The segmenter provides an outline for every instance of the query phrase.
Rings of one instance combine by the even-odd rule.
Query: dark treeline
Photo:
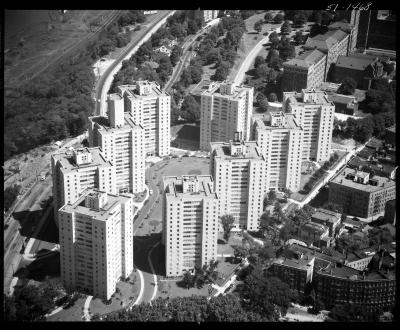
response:
[[[131,24],[144,21],[144,14],[140,11],[127,11],[119,20],[100,33],[100,35],[77,54],[65,61],[53,70],[45,72],[38,77],[20,87],[10,88],[5,91],[4,106],[4,160],[8,159],[14,155],[28,151],[36,147],[53,141],[80,134],[86,129],[87,119],[94,109],[94,103],[91,96],[95,81],[92,65],[95,60],[107,54],[116,48],[125,46],[130,40],[129,35],[121,31],[122,24]],[[129,22],[120,19],[126,16],[130,17]]]

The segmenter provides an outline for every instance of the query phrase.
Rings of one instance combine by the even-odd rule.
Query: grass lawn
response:
[[[209,296],[209,291],[210,285],[204,285],[201,289],[193,288],[187,289],[177,286],[176,282],[179,282],[179,280],[175,281],[176,280],[160,280],[158,283],[158,289],[156,298],[160,297],[164,298],[169,297],[169,298],[182,297],[189,297],[193,295]]]
[[[264,33],[270,33],[271,29],[275,29],[279,24],[271,24],[267,23],[262,25],[262,29],[260,33],[257,33],[254,29],[254,24],[258,21],[264,19],[265,13],[259,13],[261,14],[256,14],[246,19],[245,21],[247,32],[244,33],[240,41],[237,53],[238,55],[236,59],[235,63],[228,76],[228,79],[234,79],[242,63],[250,51],[259,41],[265,37]],[[267,55],[268,53],[264,48],[260,53]]]
[[[57,313],[51,316],[46,319],[48,321],[82,321],[84,304],[86,299],[87,298],[79,298],[75,303],[74,305],[67,309],[64,309]]]
[[[123,282],[121,281],[117,283],[117,288],[119,289],[119,293],[115,292],[112,298],[112,304],[108,305],[103,304],[102,300],[98,298],[93,298],[90,304],[89,310],[92,315],[97,314],[103,314],[118,310],[135,301],[139,293],[140,289],[140,281],[139,276],[135,271],[130,275],[130,279],[134,279],[134,284],[127,282]]]
[[[231,258],[219,257],[217,259],[219,262],[217,266],[217,270],[219,274],[219,277],[216,282],[217,285],[222,286],[226,279],[230,277],[233,273],[234,269],[238,267],[239,263],[232,263],[226,260],[231,260]]]

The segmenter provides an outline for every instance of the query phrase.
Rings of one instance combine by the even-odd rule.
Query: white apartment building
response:
[[[217,18],[218,16],[218,12],[220,11],[216,10],[203,10],[204,17],[204,21],[207,22],[211,21],[212,20]]]
[[[89,189],[97,189],[111,193],[116,193],[116,184],[115,169],[111,162],[107,161],[101,152],[100,148],[97,147],[93,148],[82,148],[70,151],[54,154],[51,157],[52,174],[53,184],[53,199],[55,216],[57,227],[58,225],[58,211],[64,204],[73,203],[79,198],[84,190]]]
[[[123,100],[118,94],[113,94],[108,97],[109,113],[109,117],[89,117],[89,142],[90,146],[100,146],[106,160],[110,160],[115,167],[116,175],[116,184],[117,192],[126,192],[135,193],[145,191],[145,159],[144,136],[144,128],[140,125],[136,125],[132,116],[128,113],[124,113],[123,104]]]
[[[169,94],[161,91],[160,87],[156,82],[138,81],[132,85],[122,85],[118,87],[119,93],[123,100],[124,111],[131,114],[134,122],[139,125],[143,126],[144,130],[144,139],[146,155],[157,155],[161,157],[170,154],[170,122],[171,98]]]
[[[237,86],[234,82],[225,81],[212,83],[208,87],[208,89],[201,93],[200,142],[200,150],[210,151],[210,142],[227,142],[233,139],[236,132],[241,132],[244,141],[250,140],[250,128],[253,105],[253,98],[254,88],[243,85]]]
[[[302,157],[303,135],[303,130],[297,123],[293,114],[278,112],[273,112],[265,114],[253,116],[253,120],[254,140],[256,140],[266,161],[265,183],[268,191],[286,188],[292,191],[298,191],[300,187]]]
[[[122,195],[118,196],[97,190],[90,189],[85,191],[77,201],[64,205],[59,211],[60,224],[59,228],[61,276],[64,286],[91,295],[108,300],[115,291],[117,283],[121,277],[128,277],[133,270],[133,221],[134,209],[132,196]]]
[[[312,160],[319,162],[324,162],[330,159],[332,134],[334,119],[335,107],[334,103],[330,101],[326,92],[322,91],[309,90],[303,89],[301,93],[291,92],[284,92],[283,97],[284,111],[295,115],[297,123],[303,128],[303,152],[302,161]]]
[[[166,276],[179,276],[188,270],[193,270],[195,265],[202,266],[217,257],[218,221],[218,202],[217,195],[214,191],[214,184],[211,175],[201,175],[199,176],[180,176],[182,177],[168,176],[164,177],[165,198],[163,212],[163,230],[162,241],[165,247],[166,272]]]
[[[216,192],[219,200],[219,212],[220,216],[230,214],[234,216],[235,220],[234,225],[236,229],[257,230],[259,225],[259,218],[263,211],[263,200],[266,189],[265,178],[266,162],[258,146],[257,142],[253,141],[244,142],[237,138],[233,141],[227,142],[211,142],[210,171],[214,179]]]

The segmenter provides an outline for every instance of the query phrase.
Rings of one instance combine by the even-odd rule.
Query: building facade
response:
[[[278,112],[273,112],[265,115],[257,115],[253,116],[253,120],[254,140],[256,140],[266,161],[266,172],[265,170],[266,179],[265,183],[268,190],[279,190],[286,188],[297,192],[300,188],[303,139],[303,130],[297,123],[293,114]]]
[[[219,210],[220,216],[231,214],[235,218],[234,225],[236,229],[258,230],[259,224],[259,218],[263,211],[263,200],[266,188],[265,179],[266,162],[258,146],[257,142],[253,141],[244,142],[238,139],[228,142],[211,142],[210,171],[215,181],[215,191],[217,194],[219,202]]]
[[[241,132],[244,140],[247,141],[250,139],[250,127],[253,104],[253,96],[254,88],[242,85],[238,86],[232,82],[223,82],[211,83],[205,91],[201,93],[201,106],[200,129],[200,150],[210,151],[210,142],[227,142],[233,139],[236,132]]]
[[[314,160],[318,162],[324,162],[330,159],[331,145],[331,141],[334,119],[335,106],[329,99],[326,92],[311,90],[302,90],[302,93],[290,92],[283,92],[283,102],[285,112],[294,114],[298,125],[302,127],[303,131],[303,151],[302,160]]]
[[[317,49],[323,53],[327,56],[325,68],[324,73],[324,81],[326,81],[330,72],[332,63],[336,63],[337,59],[339,55],[349,55],[349,34],[339,29],[335,29],[329,31],[324,34],[320,34],[312,38],[308,38],[304,46],[305,49],[308,50]]]
[[[324,78],[327,56],[322,52],[316,49],[303,52],[304,53],[299,56],[283,63],[282,87],[283,91],[292,91],[301,92],[302,89],[316,89],[324,82]]]
[[[132,85],[124,85],[118,86],[118,93],[123,100],[124,110],[132,115],[132,119],[137,125],[141,125],[144,129],[144,139],[146,155],[157,155],[161,157],[168,155],[170,152],[170,124],[171,98],[168,93],[161,91],[160,87],[156,82],[142,81],[138,81]]]
[[[182,275],[185,271],[193,270],[196,265],[201,267],[212,260],[216,260],[217,254],[218,226],[218,202],[217,195],[214,191],[214,183],[211,176],[207,175],[189,176],[176,177],[168,176],[164,177],[165,198],[164,203],[163,228],[162,241],[165,247],[166,272],[166,276],[171,277]]]
[[[89,117],[89,144],[92,146],[97,146],[101,148],[105,158],[111,162],[115,167],[116,175],[116,184],[117,192],[126,192],[135,193],[145,191],[145,163],[144,130],[141,125],[136,125],[132,116],[128,113],[124,113],[122,99],[118,94],[109,95],[109,117]]]
[[[396,198],[396,186],[395,181],[389,178],[381,177],[376,175],[371,178],[369,173],[346,167],[332,178],[329,184],[329,202],[336,204],[342,205],[343,211],[347,214],[364,218],[369,218],[385,211],[385,203]]]
[[[58,226],[58,210],[64,205],[70,203],[74,203],[81,195],[84,190],[89,189],[97,189],[111,193],[116,193],[116,179],[115,168],[111,162],[106,160],[99,147],[93,148],[83,148],[65,152],[53,154],[51,159],[53,186],[53,192],[54,214],[57,226]]]
[[[206,22],[208,22],[212,20],[217,18],[218,16],[218,12],[220,11],[216,10],[203,10],[204,20]]]
[[[132,196],[119,195],[119,196],[88,188],[77,201],[64,205],[59,211],[60,227],[59,225],[61,277],[65,287],[108,300],[115,291],[117,282],[123,277],[128,277],[133,270],[133,223],[134,209]]]

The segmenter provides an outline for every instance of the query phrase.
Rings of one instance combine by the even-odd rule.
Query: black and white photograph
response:
[[[171,9],[145,9],[146,3],[122,3],[139,9],[3,9],[3,172],[4,176],[3,199],[4,259],[3,321],[14,327],[13,322],[117,322],[132,323],[169,322],[200,324],[214,323],[311,322],[393,322],[398,320],[396,301],[396,120],[396,10],[377,10],[390,5],[377,2],[324,2],[312,9],[227,9],[235,4],[205,4],[189,9],[168,2]],[[280,4],[259,3],[241,5],[276,7]]]

